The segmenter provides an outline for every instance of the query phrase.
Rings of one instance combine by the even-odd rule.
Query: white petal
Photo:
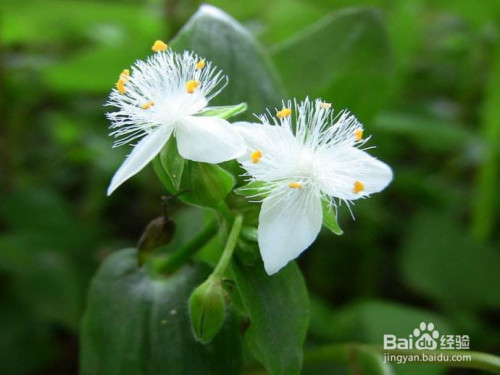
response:
[[[251,176],[258,180],[271,182],[271,181],[284,179],[296,173],[299,160],[301,153],[301,146],[291,131],[287,126],[282,126],[242,122],[238,122],[233,125],[242,135],[247,145],[247,152],[241,157],[238,160]],[[260,151],[261,157],[257,163],[252,158],[253,151]]]
[[[291,191],[287,194],[273,193],[263,201],[259,217],[258,238],[259,246],[266,272],[271,275],[277,272],[289,262],[297,257],[312,244],[321,229],[322,219],[322,210],[321,201],[319,197],[304,189],[291,189],[287,186],[285,187]]]
[[[269,125],[259,124],[261,123],[236,122],[232,124],[240,133],[245,139],[246,143],[254,143],[262,141],[261,135],[265,134],[265,131],[268,130]]]
[[[348,200],[354,200],[370,194],[378,192],[382,190],[392,181],[393,175],[391,168],[386,164],[365,152],[354,147],[345,147],[332,150],[325,150],[322,154],[318,155],[320,175],[319,180],[322,190],[328,194],[341,199]],[[354,190],[354,185],[358,180],[363,186],[363,190],[357,193]]]
[[[258,149],[272,154],[279,154],[284,157],[290,157],[289,152],[298,150],[299,144],[289,127],[283,126],[253,123],[243,122],[237,122],[233,124],[243,137],[249,149],[254,150]]]
[[[178,149],[181,156],[190,160],[215,164],[237,158],[245,152],[246,146],[242,136],[238,132],[230,123],[222,119],[214,117],[202,117],[188,116],[179,122],[176,128],[176,134]]]
[[[124,182],[144,168],[161,150],[169,138],[172,132],[172,127],[168,126],[163,126],[144,137],[134,148],[130,154],[123,163],[113,177],[107,191],[108,196],[112,194],[112,192]]]

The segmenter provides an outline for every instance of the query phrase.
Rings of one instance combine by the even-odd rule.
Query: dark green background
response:
[[[381,344],[383,333],[407,335],[422,321],[432,321],[440,332],[470,336],[472,350],[500,353],[500,239],[499,235],[500,53],[500,2],[459,0],[358,1],[338,0],[271,0],[237,1],[220,0],[211,2],[236,18],[263,44],[262,54],[274,64],[278,77],[272,86],[290,96],[321,96],[338,109],[348,108],[358,115],[376,148],[371,152],[394,167],[395,180],[384,192],[354,204],[354,221],[344,205],[340,210],[339,222],[345,233],[341,238],[325,232],[300,259],[314,305],[307,347],[323,343],[358,341]],[[89,282],[103,258],[117,249],[134,245],[148,221],[162,212],[158,197],[165,192],[149,167],[108,197],[104,196],[107,184],[128,150],[111,148],[103,104],[120,71],[139,58],[147,57],[154,39],[170,40],[201,4],[196,1],[53,1],[19,0],[0,3],[0,374],[76,374],[78,366],[78,334]],[[188,237],[201,224],[201,212],[173,203],[174,217],[188,225],[178,237]],[[252,69],[231,78],[228,93],[243,91]],[[438,374],[441,368],[400,366],[397,373]],[[249,112],[260,112],[258,98],[249,102]],[[305,373],[317,374],[322,372],[306,362]],[[335,13],[340,8],[364,7]]]

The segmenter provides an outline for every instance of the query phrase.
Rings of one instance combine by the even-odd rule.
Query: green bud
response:
[[[170,243],[173,237],[175,230],[175,223],[170,219],[163,216],[153,220],[149,223],[138,241],[139,259],[139,265],[143,264],[147,256],[160,246],[164,246]]]
[[[210,276],[204,283],[197,287],[191,295],[189,301],[189,310],[191,322],[193,329],[195,338],[202,343],[207,343],[211,341],[220,329],[225,319],[226,313],[226,293],[222,284],[222,279]]]

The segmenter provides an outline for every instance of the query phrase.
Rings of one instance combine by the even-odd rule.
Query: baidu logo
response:
[[[433,323],[421,322],[418,327],[413,330],[412,334],[408,335],[408,337],[397,337],[396,335],[388,334],[384,335],[384,349],[389,350],[398,349],[434,350],[439,349],[443,350],[452,349],[457,349],[461,350],[465,349],[469,349],[469,344],[470,340],[468,335],[441,335]]]

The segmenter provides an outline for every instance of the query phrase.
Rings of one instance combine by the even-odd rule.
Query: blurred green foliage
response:
[[[341,207],[339,221],[345,235],[338,237],[326,232],[298,261],[314,299],[307,348],[326,343],[357,341],[380,344],[383,333],[407,334],[421,321],[432,321],[443,333],[470,334],[472,350],[500,352],[500,246],[499,227],[500,93],[500,2],[493,0],[404,0],[257,0],[249,2],[218,0],[211,2],[236,17],[261,44],[225,52],[227,59],[243,59],[247,50],[260,56],[253,85],[270,94],[249,101],[249,113],[257,112],[276,95],[321,96],[339,109],[346,107],[358,115],[378,146],[374,153],[394,168],[395,180],[385,193],[355,204],[355,222],[345,207]],[[128,150],[111,148],[103,104],[120,71],[135,60],[148,56],[153,39],[171,40],[200,5],[198,1],[152,0],[135,1],[19,0],[0,3],[0,230],[0,354],[0,374],[73,374],[77,372],[79,328],[90,278],[103,258],[114,250],[135,244],[147,222],[162,213],[159,198],[163,191],[149,167],[108,198],[104,195],[107,183]],[[237,84],[242,71],[231,73],[231,66],[222,66],[231,76],[224,104],[237,104],[247,87]],[[179,210],[175,201],[168,210],[198,230],[203,214],[200,210]],[[445,369],[433,366],[421,368],[406,365],[395,368],[398,374],[441,374]],[[321,373],[333,365],[306,362],[304,373]],[[203,54],[204,45],[183,45],[182,35],[174,42]],[[238,32],[227,30],[227,37],[238,41]]]

